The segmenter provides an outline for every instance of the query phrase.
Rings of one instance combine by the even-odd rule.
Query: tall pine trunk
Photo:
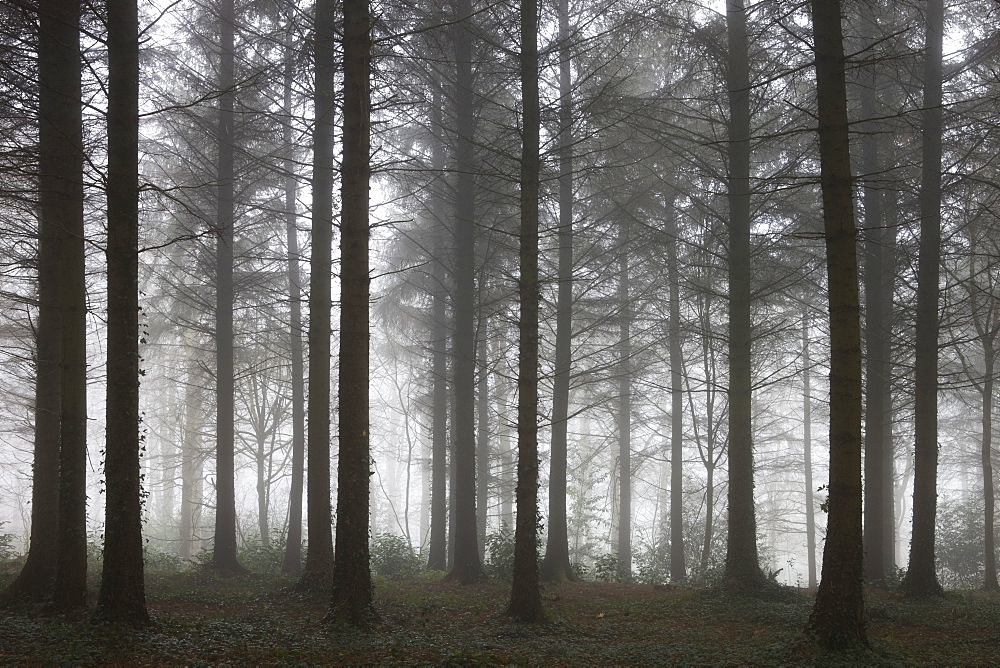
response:
[[[67,208],[58,215],[61,228],[61,264],[60,289],[61,319],[61,365],[58,542],[55,582],[52,598],[53,609],[62,611],[82,608],[87,604],[86,509],[87,444],[86,439],[86,312],[82,164],[82,118],[80,114],[80,95],[79,6],[52,8],[57,12],[52,31],[62,41],[57,48],[61,54],[63,70],[50,79],[58,94],[66,97],[58,102],[63,111],[57,131],[70,133],[52,139],[66,143],[59,158],[69,161],[66,166],[57,168],[62,178],[61,186],[69,191],[64,202]]]
[[[296,182],[291,123],[292,113],[293,59],[294,53],[291,40],[292,25],[290,20],[284,46],[285,52],[283,91],[283,106],[287,119],[283,129],[283,147],[286,153],[283,163],[284,179],[284,214],[285,218],[290,317],[289,328],[289,343],[291,371],[292,407],[292,466],[289,496],[288,529],[281,570],[287,574],[299,574],[301,568],[302,521],[305,445],[305,403],[304,362],[301,307],[302,291],[296,215]]]
[[[485,550],[488,510],[490,469],[489,444],[489,368],[487,350],[488,318],[480,316],[478,337],[478,356],[479,376],[477,380],[477,428],[476,451],[476,513],[477,541],[480,559],[485,558]]]
[[[617,564],[618,576],[621,581],[630,581],[632,573],[631,524],[631,477],[632,473],[631,458],[631,430],[632,393],[631,334],[632,307],[630,291],[629,240],[628,225],[622,223],[619,232],[620,236],[618,254],[619,273],[618,280],[619,333],[618,352],[618,413],[617,418],[619,473],[619,509],[617,529]]]
[[[368,530],[370,462],[369,429],[369,262],[370,98],[370,20],[368,0],[343,0],[344,25],[343,134],[341,244],[341,301],[339,365],[339,450],[337,520],[332,603],[327,619],[359,625],[368,624],[376,615],[373,604],[373,588],[370,571]]]
[[[234,335],[233,323],[234,293],[233,263],[234,259],[234,60],[235,17],[234,0],[219,0],[220,57],[217,183],[216,254],[216,402],[217,406],[216,509],[213,556],[211,566],[222,570],[238,572],[244,570],[237,560],[237,544],[235,492]]]
[[[334,171],[333,166],[333,130],[335,111],[333,83],[335,72],[335,4],[334,0],[319,0],[315,6],[314,29],[314,104],[316,121],[313,132],[312,221],[312,246],[310,264],[309,323],[307,462],[307,518],[308,540],[305,564],[297,587],[300,591],[325,593],[331,583],[334,557],[332,529],[330,454],[331,354],[331,291],[332,219]]]
[[[728,51],[727,84],[729,95],[728,177],[729,229],[728,267],[729,323],[729,439],[728,536],[725,572],[726,583],[742,588],[754,588],[765,582],[758,560],[754,499],[751,350],[751,306],[750,109],[749,61],[746,10],[743,0],[727,0],[727,35]]]
[[[822,578],[807,628],[820,646],[830,652],[868,645],[864,620],[861,457],[862,390],[857,240],[854,216],[840,0],[812,0],[817,88],[823,216],[827,263],[830,327],[830,438],[829,517],[823,559]]]
[[[138,127],[139,61],[139,26],[136,0],[108,0],[106,7],[108,18],[108,172],[107,205],[108,228],[107,265],[108,292],[107,435],[105,455],[106,499],[105,539],[102,577],[95,616],[102,621],[131,625],[144,625],[150,622],[145,600],[142,525],[142,494],[140,474],[138,243],[139,148]]]
[[[550,581],[575,580],[569,556],[567,506],[568,419],[572,356],[571,348],[573,297],[573,120],[571,59],[568,0],[558,0],[559,39],[559,124],[558,147],[559,172],[558,191],[559,212],[558,243],[558,281],[556,311],[556,340],[551,437],[551,455],[548,503],[548,532],[544,559],[541,566],[541,578]]]
[[[518,373],[518,450],[516,501],[517,506],[511,598],[505,614],[518,622],[534,623],[544,619],[538,575],[537,517],[538,513],[538,441],[539,281],[538,266],[539,244],[540,114],[538,80],[538,50],[537,46],[538,8],[536,0],[522,0],[520,7],[520,75],[522,99],[522,148],[520,174],[519,279],[518,286],[520,313],[518,324],[519,340]]]
[[[937,499],[938,431],[937,410],[938,376],[939,294],[941,226],[942,104],[942,64],[944,7],[943,0],[927,0],[923,108],[921,122],[921,135],[923,139],[920,196],[920,237],[918,253],[914,388],[914,479],[912,533],[908,568],[900,589],[909,596],[939,596],[944,594],[935,570],[935,528]]]
[[[984,489],[984,588],[988,591],[997,591],[1000,587],[998,583],[995,534],[995,500],[992,457],[992,434],[993,430],[992,419],[995,363],[996,353],[993,340],[981,337],[986,364],[984,378],[981,391],[982,403],[981,419],[982,423],[981,451],[982,473]]]
[[[463,583],[475,581],[481,575],[476,526],[475,433],[474,407],[475,391],[475,277],[474,273],[475,241],[474,123],[472,65],[472,34],[467,22],[471,20],[472,5],[470,0],[456,0],[454,38],[455,46],[456,82],[455,90],[456,122],[455,167],[457,171],[455,186],[456,207],[455,222],[455,286],[453,352],[455,416],[453,427],[454,458],[453,529],[450,546],[454,551],[454,566],[447,578]]]
[[[870,583],[880,585],[885,583],[893,568],[892,537],[893,533],[891,476],[892,460],[891,432],[887,427],[891,420],[891,376],[888,317],[884,295],[885,276],[884,245],[886,234],[882,203],[882,193],[875,180],[882,176],[876,105],[879,80],[876,73],[877,63],[865,69],[868,75],[862,85],[862,115],[867,125],[862,147],[864,220],[866,231],[864,243],[865,335],[865,393],[864,458],[865,495],[864,504],[865,579]],[[869,40],[876,39],[876,24],[872,17],[865,21]]]
[[[433,270],[432,319],[431,339],[432,351],[432,420],[430,536],[427,570],[447,570],[447,494],[448,410],[447,357],[448,335],[447,310],[447,267],[448,231],[444,192],[445,187],[444,178],[445,159],[443,142],[440,135],[443,131],[441,115],[441,96],[439,87],[435,85],[432,115],[432,124],[435,135],[432,150],[432,170],[436,180],[432,194],[433,200],[432,213],[435,218]]]
[[[814,486],[812,458],[813,443],[812,438],[812,372],[811,365],[809,304],[803,304],[802,338],[802,352],[803,368],[802,372],[803,386],[803,459],[805,494],[806,533],[807,551],[807,581],[809,589],[817,587],[816,539]]]
[[[673,195],[669,195],[665,208],[666,218],[666,234],[667,272],[669,296],[668,349],[670,368],[671,422],[670,459],[670,576],[672,581],[683,581],[686,577],[684,546],[683,499],[683,357],[681,337],[680,306],[680,285],[678,251],[678,229]]]
[[[39,161],[38,195],[39,217],[37,258],[38,312],[36,327],[33,475],[31,516],[31,540],[25,564],[18,576],[0,596],[0,604],[10,607],[40,603],[51,596],[59,549],[59,484],[62,387],[62,334],[63,322],[62,289],[63,255],[67,231],[82,226],[83,188],[81,85],[81,62],[79,46],[80,4],[75,0],[43,0],[38,6],[38,141]]]
[[[195,333],[188,329],[185,333],[185,341],[187,345],[186,380],[184,391],[184,430],[181,446],[181,498],[179,532],[179,556],[186,561],[192,560],[197,554],[200,547],[200,528],[199,524],[203,498],[203,480],[204,454],[202,450],[201,435],[204,417],[204,402],[203,391],[200,386],[202,376],[200,362],[196,357]]]

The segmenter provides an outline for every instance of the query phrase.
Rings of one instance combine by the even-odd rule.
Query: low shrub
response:
[[[422,571],[422,563],[420,557],[415,553],[408,539],[400,535],[384,533],[374,537],[370,544],[370,562],[373,575],[389,578],[396,578],[416,575]]]
[[[602,582],[613,582],[618,580],[618,560],[616,555],[610,554],[606,554],[599,557],[595,560],[593,571],[595,580]]]
[[[505,524],[495,533],[487,535],[485,540],[486,546],[486,556],[483,566],[484,573],[492,579],[505,582],[509,582],[513,578],[514,550],[515,545],[513,531]]]

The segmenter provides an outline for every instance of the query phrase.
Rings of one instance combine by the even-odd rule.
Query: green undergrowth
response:
[[[501,616],[509,586],[489,580],[465,587],[441,581],[441,573],[375,580],[380,623],[365,631],[323,624],[327,604],[294,593],[295,578],[271,575],[227,575],[195,569],[184,573],[150,575],[147,585],[149,606],[157,624],[148,629],[130,630],[93,625],[87,621],[0,613],[0,664],[48,664],[267,665],[295,664],[506,665],[996,665],[1000,664],[1000,596],[975,592],[955,593],[935,602],[913,602],[895,594],[871,590],[868,596],[869,631],[872,649],[848,655],[819,655],[802,635],[812,602],[810,593],[798,591],[765,598],[730,596],[697,588],[594,582],[546,584],[542,596],[549,622],[531,626],[515,624]]]

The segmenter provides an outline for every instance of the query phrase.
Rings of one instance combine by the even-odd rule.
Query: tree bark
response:
[[[820,586],[807,628],[823,650],[840,651],[867,645],[864,617],[861,458],[862,391],[857,241],[854,216],[840,0],[812,0],[816,70],[824,230],[827,260],[831,350],[830,367],[830,442],[829,515]]]
[[[885,311],[884,285],[886,280],[883,256],[886,234],[881,192],[875,181],[882,173],[879,146],[876,101],[879,81],[873,65],[863,86],[862,113],[866,126],[862,149],[865,178],[863,185],[864,219],[866,231],[864,244],[865,334],[865,357],[864,505],[865,578],[871,584],[883,586],[894,565],[892,546],[893,523],[886,524],[886,506],[892,506],[892,490],[886,488],[885,465],[889,465],[891,482],[891,459],[892,453],[891,432],[887,427],[891,421],[891,389],[888,315]],[[876,39],[874,19],[869,18],[865,23],[871,40]]]
[[[216,509],[213,556],[210,566],[225,571],[240,572],[244,570],[237,558],[235,487],[234,345],[233,322],[234,296],[233,264],[234,260],[234,56],[235,20],[234,0],[219,0],[220,56],[218,150],[218,182],[216,233],[216,396],[217,410]]]
[[[83,205],[83,152],[79,35],[80,7],[55,4],[48,34],[61,42],[52,46],[53,62],[57,59],[62,70],[46,77],[55,94],[65,98],[56,103],[60,107],[50,122],[58,135],[50,138],[66,145],[57,154],[68,163],[60,167],[52,167],[52,172],[62,182],[57,186],[68,191],[61,203],[66,207],[56,214],[61,236],[60,306],[61,310],[60,349],[61,363],[59,481],[58,506],[58,542],[55,581],[51,602],[54,611],[72,611],[87,605],[86,576],[86,476],[87,472],[86,411],[86,312]],[[43,18],[49,18],[47,8],[42,8]]]
[[[192,331],[188,330],[185,334],[189,357],[187,363],[185,393],[184,433],[182,439],[181,470],[181,501],[179,535],[179,556],[186,561],[195,557],[200,547],[199,523],[203,500],[203,479],[204,455],[202,451],[201,437],[204,415],[202,390],[200,386],[201,376],[199,362],[195,357],[198,348]]]
[[[984,362],[983,375],[978,379],[967,361],[965,365],[966,375],[979,392],[981,400],[981,432],[980,455],[984,504],[984,591],[999,591],[1000,587],[998,583],[995,532],[995,490],[992,455],[994,394],[996,383],[995,375],[998,352],[996,344],[1000,329],[1000,304],[992,293],[994,285],[988,275],[995,269],[994,260],[978,249],[980,234],[976,225],[969,230],[969,276],[966,284],[970,306],[972,325],[981,348]],[[982,273],[988,277],[985,287],[977,282]],[[985,268],[976,259],[985,256]]]
[[[619,318],[618,401],[617,421],[619,446],[619,507],[617,541],[617,561],[618,577],[620,581],[630,581],[632,576],[631,519],[631,418],[632,396],[631,331],[632,309],[630,292],[629,235],[627,224],[621,224],[619,231],[620,237],[618,253],[619,273],[618,296]]]
[[[556,311],[556,342],[551,435],[551,445],[548,505],[548,530],[546,548],[540,574],[541,579],[549,581],[576,580],[569,557],[567,507],[568,416],[572,361],[573,261],[573,119],[571,58],[568,0],[558,0],[559,39],[559,124],[558,147],[559,172],[558,193],[559,210],[558,245],[558,281]]]
[[[437,181],[433,193],[434,203],[432,210],[435,217],[435,254],[433,261],[432,331],[432,449],[430,539],[428,562],[428,570],[447,570],[447,536],[448,420],[447,348],[448,342],[447,301],[447,271],[446,267],[448,227],[446,221],[443,174],[445,166],[444,146],[439,133],[444,132],[441,117],[440,89],[435,85],[432,120],[435,135],[432,150],[432,169]]]
[[[942,63],[944,7],[943,0],[927,0],[923,109],[921,118],[922,152],[921,186],[919,195],[920,217],[920,237],[918,253],[914,388],[914,477],[912,533],[908,568],[900,590],[913,597],[944,595],[935,570],[935,534],[938,454],[937,427],[940,246],[941,238],[942,90]]]
[[[38,132],[39,170],[38,191],[39,219],[37,259],[38,309],[35,361],[35,397],[31,540],[25,564],[18,576],[0,595],[0,605],[11,607],[41,603],[52,594],[59,548],[60,488],[60,446],[62,390],[62,338],[63,320],[62,287],[64,246],[68,245],[67,232],[82,226],[83,188],[81,85],[81,61],[79,45],[80,4],[74,0],[43,0],[38,6]]]
[[[539,249],[539,197],[540,163],[539,155],[540,113],[538,81],[538,50],[537,46],[538,8],[536,0],[522,0],[520,7],[520,75],[522,99],[522,149],[520,175],[519,288],[520,317],[518,322],[519,342],[518,387],[518,454],[516,500],[517,506],[513,574],[510,602],[506,611],[507,616],[522,623],[536,623],[544,620],[538,576],[537,522],[538,518],[538,363],[539,333],[538,329],[539,287],[538,261]]]
[[[995,364],[997,356],[992,339],[981,335],[984,356],[986,361],[985,370],[981,393],[982,401],[981,419],[982,423],[981,454],[984,502],[984,589],[988,591],[999,591],[1000,587],[998,583],[995,532],[995,490],[993,476],[992,451],[992,435],[993,429],[992,420]]]
[[[343,0],[344,27],[343,34],[344,71],[343,86],[344,129],[343,136],[341,242],[341,330],[339,356],[339,454],[336,544],[334,563],[333,598],[327,620],[361,626],[377,618],[373,603],[374,594],[370,571],[368,531],[370,463],[369,428],[369,265],[370,93],[371,23],[368,0]]]
[[[332,527],[330,452],[331,336],[331,269],[334,166],[333,161],[333,130],[335,107],[333,84],[335,73],[335,0],[319,0],[315,9],[314,65],[315,69],[314,103],[316,120],[313,133],[312,224],[312,247],[310,264],[308,390],[307,453],[307,521],[308,539],[305,563],[297,588],[303,592],[326,593],[332,581],[334,558]]]
[[[136,0],[107,0],[108,23],[108,177],[107,198],[108,222],[107,271],[108,288],[107,435],[105,455],[106,499],[105,539],[102,577],[95,615],[100,621],[134,626],[150,623],[145,599],[142,526],[142,494],[140,474],[139,353],[138,215],[139,115],[139,26]]]
[[[289,332],[289,347],[291,359],[292,419],[292,465],[289,498],[289,524],[281,569],[283,573],[299,575],[301,568],[302,529],[305,444],[305,394],[301,304],[302,298],[302,286],[296,218],[296,184],[291,121],[292,116],[293,52],[291,39],[292,21],[290,17],[284,44],[285,51],[283,103],[284,111],[288,119],[283,128],[283,142],[286,155],[283,162],[284,178],[284,209],[287,251],[290,319]]]
[[[809,305],[804,303],[803,308],[802,339],[803,377],[803,453],[807,549],[807,570],[808,586],[811,590],[817,586],[815,500],[814,496],[815,486],[813,477],[812,454],[812,396],[810,338],[810,328]]]
[[[667,277],[669,286],[668,341],[670,370],[671,420],[670,458],[670,576],[672,581],[679,582],[686,578],[684,547],[683,496],[683,364],[680,312],[680,280],[679,276],[677,211],[674,206],[674,197],[670,194],[666,207],[666,229]]]
[[[489,406],[488,379],[489,369],[487,351],[488,321],[483,315],[480,306],[480,319],[478,337],[478,356],[479,376],[477,382],[477,428],[476,451],[476,509],[477,543],[481,561],[485,556],[485,545],[487,525],[487,516],[489,493],[490,464],[489,453]]]
[[[727,31],[728,53],[727,81],[730,113],[728,147],[729,248],[727,256],[729,275],[729,436],[728,538],[724,577],[728,584],[745,589],[752,589],[763,584],[765,579],[759,565],[756,537],[756,522],[754,502],[751,347],[751,292],[750,127],[748,45],[746,9],[743,0],[727,0]]]
[[[481,576],[476,526],[475,433],[474,409],[475,387],[475,338],[474,325],[475,277],[474,273],[475,237],[474,128],[472,65],[472,34],[466,21],[471,20],[472,0],[456,0],[454,34],[456,66],[455,102],[456,106],[456,131],[455,160],[456,164],[455,267],[455,289],[453,351],[455,406],[455,421],[453,427],[454,457],[454,530],[451,539],[454,551],[454,566],[447,579],[470,584]]]

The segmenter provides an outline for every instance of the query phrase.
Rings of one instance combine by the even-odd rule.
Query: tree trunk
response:
[[[217,410],[216,511],[212,567],[227,571],[239,572],[243,570],[237,558],[235,491],[234,412],[234,345],[233,322],[234,294],[233,270],[234,216],[234,45],[235,19],[234,0],[219,0],[220,56],[218,150],[218,191],[216,229],[217,238],[216,251],[216,394]]]
[[[679,277],[677,212],[674,206],[674,197],[670,195],[665,207],[666,215],[666,231],[667,275],[669,287],[668,349],[671,373],[670,382],[671,408],[670,483],[670,576],[672,581],[679,582],[686,578],[684,547],[683,501],[683,355],[681,337],[680,302],[680,281]]]
[[[912,533],[908,568],[900,590],[909,596],[943,596],[935,568],[935,535],[938,449],[937,434],[939,292],[941,223],[942,101],[942,65],[944,9],[943,0],[927,0],[923,111],[921,122],[921,135],[923,139],[920,197],[920,237],[918,254],[914,389],[914,479]]]
[[[998,582],[994,520],[995,520],[995,490],[993,476],[992,453],[992,415],[996,353],[992,339],[981,337],[986,364],[981,393],[982,399],[982,429],[981,452],[982,471],[984,490],[984,588],[988,591],[1000,590]]]
[[[270,547],[270,533],[268,513],[269,479],[267,472],[267,461],[266,440],[263,434],[258,433],[255,454],[256,486],[258,513],[258,535],[262,547]]]
[[[498,482],[500,501],[500,526],[510,529],[514,527],[514,499],[516,483],[514,479],[514,473],[516,465],[514,452],[511,442],[511,433],[509,419],[501,418],[498,425],[498,437],[499,459],[501,469]],[[498,378],[497,391],[497,409],[499,415],[509,415],[509,410],[507,388],[505,379],[501,374]]]
[[[746,10],[743,0],[727,0],[727,37],[729,58],[727,72],[730,112],[728,150],[729,247],[727,256],[729,275],[729,435],[728,539],[724,579],[731,585],[751,589],[763,584],[765,579],[759,565],[756,541],[751,404],[752,385],[751,364],[751,291],[750,128],[748,46]]]
[[[454,567],[447,579],[469,584],[478,579],[481,573],[476,527],[475,432],[474,409],[475,385],[475,340],[474,323],[475,279],[474,270],[475,248],[475,185],[472,175],[474,168],[474,133],[471,28],[464,23],[472,16],[472,0],[456,0],[454,33],[456,65],[456,82],[455,93],[457,138],[455,148],[456,176],[454,336],[453,340],[454,362],[455,422],[453,426],[454,458],[454,528],[452,539],[454,554]]]
[[[709,467],[706,472],[705,501],[705,523],[700,564],[701,572],[703,576],[708,572],[714,528],[714,467]]]
[[[558,282],[556,312],[556,342],[551,437],[551,455],[548,503],[548,532],[544,559],[542,563],[540,577],[548,581],[576,580],[569,557],[567,515],[567,497],[568,415],[572,359],[571,347],[573,298],[573,120],[571,59],[568,0],[558,0],[559,39],[559,126],[558,145],[559,173]]]
[[[284,177],[284,209],[287,246],[290,319],[289,333],[291,364],[292,413],[292,466],[289,499],[289,523],[281,570],[287,574],[299,574],[301,569],[302,523],[305,446],[305,394],[301,304],[302,288],[296,218],[296,182],[291,120],[283,125],[283,142],[286,155],[283,163]],[[293,72],[292,25],[290,18],[284,45],[285,50],[283,104],[285,113],[290,120],[293,114],[292,99]]]
[[[310,263],[308,391],[307,452],[307,550],[304,568],[297,587],[301,591],[325,594],[331,584],[334,558],[332,527],[330,456],[331,332],[331,289],[332,217],[334,172],[333,163],[333,138],[335,110],[333,83],[335,72],[335,0],[320,0],[316,5],[314,23],[315,27],[314,60],[315,73],[314,102],[316,120],[313,133],[312,226],[312,251]]]
[[[823,650],[838,651],[867,645],[864,617],[861,458],[862,379],[861,372],[860,319],[857,255],[857,235],[854,218],[840,0],[812,0],[816,66],[823,214],[827,261],[831,348],[830,369],[830,444],[829,515],[820,586],[807,628]]]
[[[370,463],[369,424],[369,280],[370,80],[371,41],[369,0],[343,0],[344,27],[343,34],[344,73],[343,84],[344,129],[343,134],[341,243],[341,329],[339,359],[339,453],[336,545],[334,565],[333,598],[327,620],[363,626],[376,618],[370,569],[368,532]]]
[[[108,239],[107,254],[108,290],[107,435],[105,455],[106,497],[105,539],[102,577],[95,616],[101,621],[130,625],[144,625],[150,622],[145,600],[142,525],[142,496],[140,468],[138,246],[139,146],[138,130],[139,58],[139,26],[136,0],[108,0],[106,8],[108,20],[108,182],[107,193]]]
[[[477,542],[481,561],[485,556],[485,541],[486,537],[490,471],[489,450],[489,421],[488,366],[487,345],[488,325],[487,318],[480,316],[478,355],[479,374],[477,392],[477,418],[476,463],[477,474],[476,497],[476,506]]]
[[[811,589],[817,587],[816,540],[816,529],[814,499],[815,484],[813,478],[812,453],[812,402],[810,338],[810,328],[809,305],[804,303],[802,330],[803,382],[803,454],[805,497],[808,587]]]
[[[617,540],[617,559],[618,577],[620,581],[630,581],[632,576],[631,521],[631,406],[632,402],[631,353],[631,328],[632,312],[629,279],[629,236],[627,225],[622,224],[620,228],[618,304],[619,310],[618,427],[619,451],[619,506]]]
[[[884,470],[887,460],[891,468],[891,440],[886,442],[887,424],[891,419],[891,384],[889,354],[889,331],[884,297],[885,269],[883,250],[886,235],[882,204],[882,193],[875,180],[882,177],[879,147],[876,99],[879,82],[874,65],[863,89],[862,115],[866,123],[866,133],[863,139],[863,197],[866,234],[864,244],[865,328],[865,361],[864,508],[865,578],[870,584],[883,585],[894,564],[890,540],[886,541],[886,532],[892,534],[893,526],[884,522],[886,518],[885,505],[892,505],[892,491],[885,487],[886,476]],[[864,22],[871,32],[869,39],[876,39],[874,20]]]
[[[199,522],[202,505],[204,455],[201,449],[201,436],[204,415],[202,391],[200,385],[199,361],[195,357],[196,344],[189,340],[188,345],[187,379],[185,389],[184,433],[182,439],[181,472],[181,503],[179,535],[179,556],[186,561],[195,557],[200,547]],[[190,329],[185,338],[193,338]]]
[[[432,123],[435,134],[432,150],[432,169],[437,181],[433,191],[434,203],[432,210],[436,219],[435,234],[435,251],[433,261],[432,332],[432,414],[430,543],[427,569],[445,571],[448,565],[447,542],[447,520],[448,436],[447,432],[448,416],[447,354],[448,336],[447,309],[447,230],[444,193],[444,175],[445,162],[444,147],[439,133],[443,132],[440,92],[435,86]]]
[[[54,18],[47,33],[61,42],[52,46],[52,65],[57,59],[62,70],[45,77],[55,94],[63,98],[56,103],[61,108],[50,117],[53,128],[59,135],[52,140],[66,144],[58,150],[59,159],[68,161],[66,165],[52,168],[52,174],[60,179],[59,187],[68,191],[61,203],[66,207],[57,214],[61,235],[60,249],[61,363],[59,484],[58,503],[58,544],[55,580],[51,607],[58,612],[84,608],[87,602],[86,579],[86,476],[87,472],[86,411],[86,299],[85,288],[82,153],[82,137],[79,32],[79,8],[53,3]],[[47,9],[41,9],[42,17],[49,18]]]
[[[25,564],[18,576],[0,595],[0,605],[11,607],[41,603],[51,595],[59,548],[59,490],[62,372],[62,287],[64,246],[69,244],[66,231],[82,225],[83,190],[82,163],[81,63],[79,45],[80,4],[74,0],[45,0],[39,4],[38,31],[38,129],[39,173],[38,186],[39,220],[37,260],[38,314],[36,329],[34,439],[30,545]]]
[[[538,575],[537,519],[538,515],[538,365],[539,333],[538,329],[539,293],[538,257],[539,253],[539,196],[540,162],[539,156],[540,112],[538,82],[538,50],[537,46],[538,8],[536,0],[520,0],[520,72],[523,118],[521,167],[520,171],[519,290],[518,430],[517,501],[513,574],[511,598],[505,614],[522,624],[544,621]]]

